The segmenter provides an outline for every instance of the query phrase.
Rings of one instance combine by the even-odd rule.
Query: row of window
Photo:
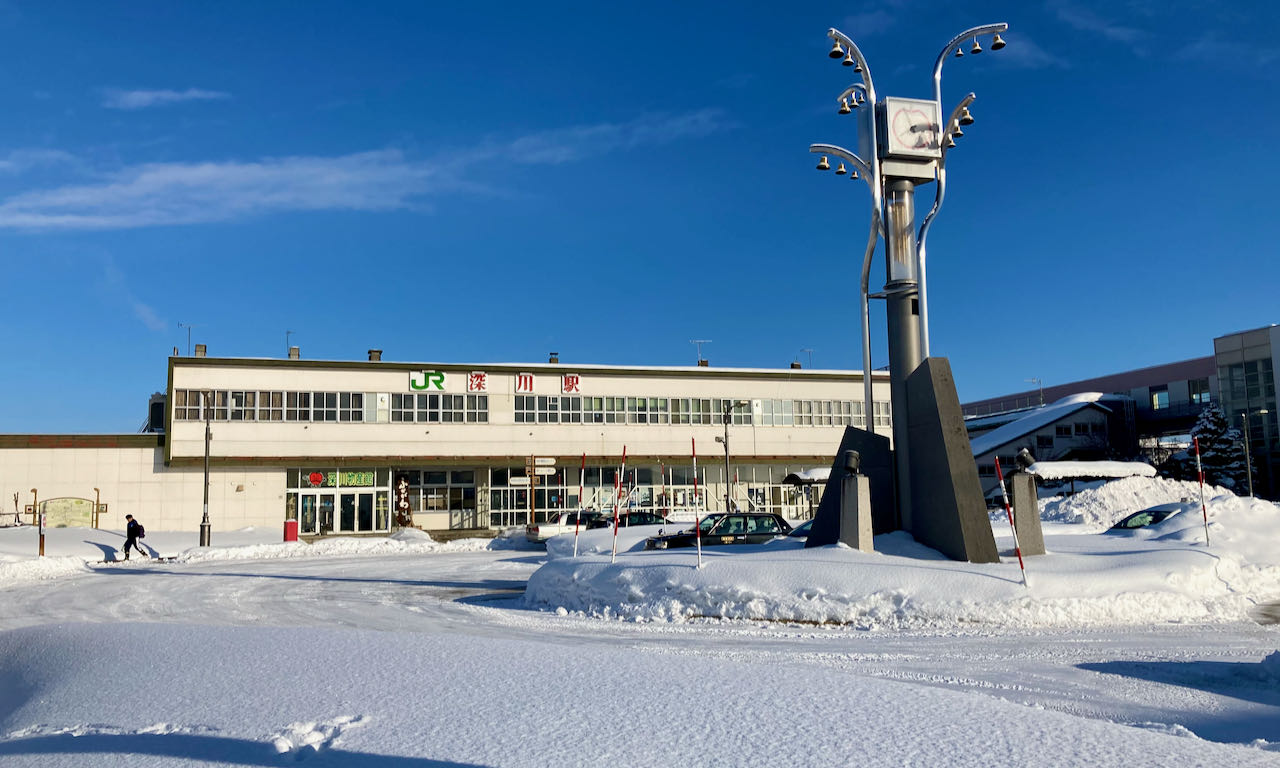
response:
[[[206,391],[177,389],[174,393],[173,416],[175,420],[205,420],[206,416],[213,421],[361,422],[366,423],[407,422],[446,423],[486,423],[488,419],[488,395],[392,394],[389,411],[385,403],[380,406],[378,393],[350,392],[304,392],[233,390]]]
[[[551,396],[517,395],[515,399],[515,422],[549,424],[611,423],[628,424],[723,424],[727,412],[733,425],[792,426],[864,426],[863,403],[859,401],[813,400],[761,400],[758,415],[750,406],[737,406],[743,401],[709,398],[670,398]],[[890,402],[875,401],[874,424],[878,427],[891,427]]]
[[[390,393],[388,408],[387,396],[361,392],[310,392],[231,390],[206,391],[179,389],[174,391],[173,416],[176,421],[205,420],[206,415],[213,421],[393,423],[489,423],[488,395]],[[865,426],[862,401],[834,400],[760,400],[758,411],[738,400],[685,398],[606,397],[516,395],[514,415],[515,423],[566,424],[722,424],[727,411],[733,425],[790,426]],[[891,427],[889,401],[874,401],[874,426]]]
[[[391,422],[398,423],[404,422],[433,423],[488,423],[488,395],[434,394],[391,394]]]

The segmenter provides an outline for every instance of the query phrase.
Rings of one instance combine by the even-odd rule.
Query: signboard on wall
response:
[[[441,371],[427,371],[412,372],[409,375],[409,385],[410,389],[416,391],[431,390],[444,391],[445,387],[445,373]]]

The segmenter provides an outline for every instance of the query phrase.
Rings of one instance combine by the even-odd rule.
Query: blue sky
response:
[[[827,57],[826,28],[836,26],[860,42],[882,95],[928,97],[933,59],[949,37],[974,24],[1008,21],[1007,49],[948,62],[943,81],[945,108],[973,89],[975,123],[949,158],[949,195],[930,236],[929,286],[933,353],[950,357],[962,401],[1061,382],[1212,353],[1212,336],[1280,321],[1274,190],[1280,134],[1280,11],[1270,3],[1131,0],[997,3],[906,0],[869,4],[353,3],[3,3],[0,135],[0,432],[132,432],[143,422],[147,395],[164,389],[168,353],[191,337],[218,356],[285,356],[287,330],[308,359],[358,359],[380,347],[388,360],[463,362],[539,361],[555,350],[566,363],[692,365],[698,338],[713,366],[784,367],[796,359],[819,368],[860,368],[856,281],[868,223],[866,186],[814,171],[810,142],[857,145],[852,120],[836,113],[834,98],[855,76]],[[874,312],[873,365],[886,365],[882,312]]]

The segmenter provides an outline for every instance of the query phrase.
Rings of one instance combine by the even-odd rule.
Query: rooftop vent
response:
[[[699,359],[697,363],[698,367],[709,367],[709,360],[705,359]]]
[[[549,364],[557,364],[560,362],[559,359],[558,352],[551,352],[549,356],[549,361],[548,359]]]
[[[195,344],[195,357],[201,358],[206,357],[207,350],[207,346],[204,344]]]
[[[382,354],[382,350],[378,349],[369,349],[368,352],[368,361],[381,361]]]
[[[803,367],[799,361],[793,361],[789,364],[791,369],[800,369]]]
[[[288,356],[290,360],[296,360],[300,359],[300,347],[296,346],[290,346]]]

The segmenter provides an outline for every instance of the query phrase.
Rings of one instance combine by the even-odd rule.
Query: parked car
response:
[[[807,538],[815,520],[811,519],[797,526],[787,535],[799,538]]]
[[[789,534],[793,529],[786,520],[777,514],[767,513],[721,513],[708,516],[702,520],[696,532],[692,529],[681,531],[677,533],[652,537],[646,540],[645,549],[664,549],[693,546],[699,537],[703,546],[738,544],[755,544],[767,542],[775,537]]]
[[[1174,502],[1155,506],[1130,514],[1111,526],[1110,530],[1115,531],[1130,530],[1154,526],[1194,505],[1187,502]]]
[[[660,525],[668,522],[665,517],[657,513],[649,511],[630,511],[619,513],[618,518],[619,527],[627,527],[641,525]],[[613,518],[611,514],[603,514],[589,522],[588,528],[606,528],[613,525]]]
[[[547,522],[531,524],[526,526],[526,539],[531,542],[542,543],[551,537],[565,533],[572,533],[576,527],[583,529],[590,528],[592,522],[600,518],[600,513],[592,510],[584,511],[568,511],[555,514]]]

